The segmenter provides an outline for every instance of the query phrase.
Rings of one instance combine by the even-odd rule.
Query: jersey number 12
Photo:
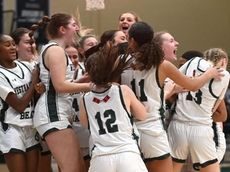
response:
[[[103,114],[103,116],[106,120],[105,123],[107,130],[109,133],[113,133],[118,131],[118,125],[115,124],[116,120],[115,112],[111,109],[110,110],[106,110]],[[95,117],[97,121],[99,128],[99,133],[100,135],[105,134],[106,134],[106,131],[103,124],[102,117],[102,116],[100,112],[97,112],[96,116]]]

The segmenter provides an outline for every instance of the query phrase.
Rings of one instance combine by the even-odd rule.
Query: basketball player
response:
[[[170,150],[167,135],[163,125],[164,113],[164,102],[163,85],[166,78],[171,78],[175,82],[191,90],[196,90],[202,86],[210,79],[214,76],[219,76],[219,70],[212,68],[202,76],[195,78],[190,78],[180,73],[176,67],[168,61],[164,60],[164,55],[159,45],[154,42],[153,37],[154,33],[152,27],[144,22],[135,22],[128,31],[129,45],[133,52],[134,60],[132,67],[133,67],[134,71],[127,74],[126,73],[122,74],[122,83],[128,84],[134,91],[139,99],[145,106],[147,110],[147,119],[143,121],[138,121],[136,122],[138,130],[140,133],[140,147],[144,157],[147,167],[150,172],[173,172],[172,161],[170,155]]]
[[[73,64],[64,50],[67,46],[72,44],[75,40],[76,33],[78,32],[79,28],[73,16],[63,13],[56,13],[50,17],[44,17],[43,20],[34,25],[31,29],[35,30],[41,27],[46,27],[49,40],[51,41],[42,48],[39,58],[40,76],[41,81],[45,86],[46,90],[40,97],[35,107],[34,124],[39,133],[45,140],[51,152],[62,172],[74,172],[79,171],[84,172],[83,160],[81,157],[78,141],[69,121],[69,118],[72,113],[71,109],[72,103],[72,98],[70,93],[72,93],[89,90],[89,84],[80,84],[72,82],[74,70]],[[68,149],[63,149],[63,147],[68,147]]]
[[[86,70],[90,76],[94,85],[91,91],[85,94],[81,100],[80,105],[80,120],[82,124],[90,129],[91,137],[91,141],[93,145],[91,162],[89,172],[99,172],[103,171],[110,172],[125,172],[129,171],[144,172],[148,172],[141,157],[136,134],[135,135],[132,116],[133,114],[137,120],[144,120],[146,111],[144,107],[137,99],[131,89],[124,85],[118,85],[113,83],[121,73],[123,68],[119,63],[125,59],[118,58],[118,48],[112,47],[108,48],[106,44],[105,46],[99,49],[99,51],[89,56],[86,62]],[[133,165],[129,165],[131,161]]]
[[[32,78],[32,69],[30,64],[25,62],[21,62],[16,60],[16,46],[11,36],[5,35],[0,35],[0,108],[1,112],[0,119],[0,150],[3,154],[9,171],[14,172],[33,172],[37,170],[38,160],[38,155],[40,146],[38,140],[36,136],[36,131],[33,127],[33,123],[32,120],[34,112],[34,103],[33,99],[34,95],[34,86],[38,81],[38,72],[33,74]]]
[[[173,164],[174,171],[177,172],[181,171],[182,166],[185,161],[187,157],[188,153],[190,153],[193,164],[194,167],[200,169],[201,172],[216,172],[220,171],[217,152],[216,145],[213,139],[214,138],[214,134],[212,126],[213,121],[212,116],[219,104],[223,98],[228,86],[229,80],[229,73],[225,70],[223,71],[224,75],[220,81],[212,80],[208,81],[205,85],[196,91],[190,91],[178,94],[178,97],[174,114],[168,130],[169,134],[169,139],[172,150]],[[209,68],[213,65],[199,57],[196,57],[184,64],[180,69],[183,73],[190,77],[198,76],[202,74]],[[227,60],[222,58],[220,63],[226,65]],[[217,55],[212,59],[217,59]],[[207,58],[207,60],[211,60]]]

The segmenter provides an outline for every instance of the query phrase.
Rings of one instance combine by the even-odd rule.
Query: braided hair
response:
[[[227,54],[223,49],[219,48],[212,48],[210,49],[205,51],[204,54],[204,59],[210,61],[212,61],[214,65],[215,67],[219,61],[224,58],[228,60],[228,56]]]

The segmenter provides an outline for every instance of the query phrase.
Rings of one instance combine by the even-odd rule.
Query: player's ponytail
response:
[[[30,31],[29,35],[31,39],[33,37],[35,32],[40,28],[42,29],[45,28],[50,21],[50,18],[47,16],[45,16],[35,24],[34,24],[30,27],[31,33]]]

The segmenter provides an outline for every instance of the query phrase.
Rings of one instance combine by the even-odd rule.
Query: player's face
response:
[[[75,69],[78,65],[78,52],[76,48],[72,47],[69,47],[65,49],[65,50],[72,62],[75,67]]]
[[[129,13],[124,13],[120,16],[119,21],[118,27],[120,31],[121,29],[127,36],[128,31],[132,24],[134,24],[136,22],[135,17],[133,14]]]
[[[67,42],[67,45],[70,45],[76,42],[76,35],[78,31],[79,33],[79,27],[74,18],[71,18],[68,25],[64,28],[66,29],[65,32],[66,30],[65,34],[65,38]]]
[[[123,31],[118,31],[115,33],[114,40],[114,45],[117,45],[118,44],[127,42],[126,36]]]
[[[165,55],[165,59],[173,62],[173,61],[177,60],[176,54],[179,43],[177,42],[171,34],[167,33],[166,33],[161,36],[162,42],[162,50],[163,50]]]
[[[16,48],[15,43],[11,37],[7,35],[5,35],[0,42],[0,62],[1,64],[12,63],[16,58]]]
[[[27,61],[31,61],[29,60],[33,59],[35,54],[34,54],[36,47],[35,43],[34,42],[31,46],[31,38],[30,38],[28,33],[25,34],[21,36],[18,46],[17,44],[16,47],[19,58],[22,58],[26,60]]]
[[[84,51],[86,51],[90,48],[98,44],[98,43],[97,39],[93,37],[88,37],[90,38],[85,39],[83,46]]]

